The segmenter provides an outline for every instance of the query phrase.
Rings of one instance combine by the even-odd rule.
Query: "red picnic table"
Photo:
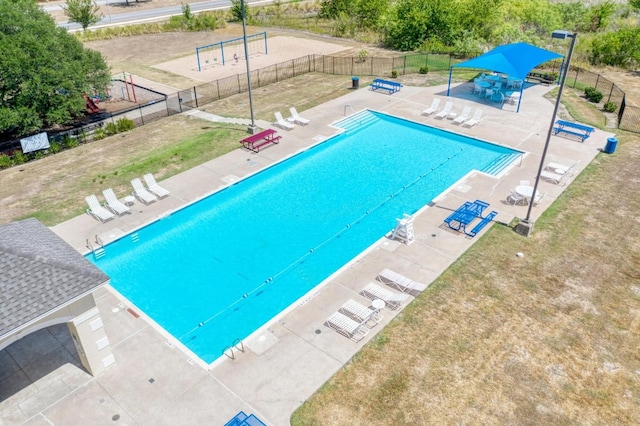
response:
[[[263,131],[250,136],[241,140],[240,143],[242,143],[244,147],[254,152],[259,152],[259,149],[264,146],[272,143],[277,144],[281,138],[274,129],[267,129]]]

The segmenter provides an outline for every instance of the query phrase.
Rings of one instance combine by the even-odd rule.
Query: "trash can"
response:
[[[617,146],[618,140],[615,138],[608,138],[607,141],[606,145],[603,151],[606,153],[611,154],[615,152]]]
[[[352,77],[352,89],[358,89],[359,87],[359,77]]]

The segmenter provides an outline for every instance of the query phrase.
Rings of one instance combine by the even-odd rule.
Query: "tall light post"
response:
[[[254,134],[258,131],[255,123],[252,98],[251,77],[249,58],[246,33],[245,4],[244,0],[241,0],[242,27],[243,29],[243,38],[244,50],[246,62],[246,67],[248,86],[248,90],[250,109],[251,123],[247,130],[249,134]]]
[[[544,167],[546,156],[561,100],[562,94],[569,68],[574,48],[577,38],[577,33],[573,33],[563,30],[557,30],[552,33],[552,38],[559,39],[571,38],[572,39],[564,69],[560,71],[562,76],[558,93],[545,143],[540,162],[527,212],[526,217],[517,226],[515,231],[522,235],[529,236],[533,231],[534,223],[531,219],[532,208],[534,204],[541,175]]]

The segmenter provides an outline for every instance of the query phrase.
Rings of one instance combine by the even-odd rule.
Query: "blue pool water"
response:
[[[515,158],[519,152],[381,114],[366,111],[338,123],[346,132],[220,191],[107,246],[105,256],[97,260],[88,255],[111,279],[112,286],[207,363],[220,357],[224,348],[238,338],[243,339],[289,306],[392,229],[403,213],[413,214],[474,168],[496,174]]]

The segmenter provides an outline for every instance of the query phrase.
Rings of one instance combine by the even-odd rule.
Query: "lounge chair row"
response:
[[[452,119],[452,123],[462,125],[468,127],[472,127],[478,124],[481,120],[483,116],[483,108],[477,108],[471,117],[471,106],[465,106],[460,114],[452,112],[453,106],[453,101],[447,101],[443,109],[439,110],[440,98],[435,98],[432,102],[431,106],[423,111],[422,114],[429,116],[433,115],[436,118],[441,119],[450,118]]]
[[[294,129],[296,124],[301,125],[306,125],[310,123],[310,120],[304,118],[299,115],[295,107],[291,107],[290,112],[291,116],[285,120],[279,110],[274,113],[276,121],[273,124],[285,130],[290,130]]]
[[[149,204],[159,199],[170,195],[169,191],[159,185],[156,181],[153,175],[150,173],[143,176],[147,186],[145,187],[140,179],[136,178],[131,181],[133,191],[131,200],[123,202],[118,199],[112,188],[108,188],[102,191],[105,201],[102,206],[97,197],[93,194],[85,198],[88,205],[86,212],[93,217],[101,222],[105,222],[119,216],[132,212],[128,204],[132,204],[134,197],[145,204]]]
[[[385,268],[377,275],[377,280],[403,292],[396,293],[374,283],[367,284],[359,294],[372,301],[372,308],[350,299],[325,321],[326,326],[355,341],[359,341],[368,334],[369,330],[380,322],[383,318],[380,312],[382,306],[392,310],[398,310],[407,300],[410,295],[404,294],[424,291],[427,287],[426,285],[416,282],[400,274]]]

